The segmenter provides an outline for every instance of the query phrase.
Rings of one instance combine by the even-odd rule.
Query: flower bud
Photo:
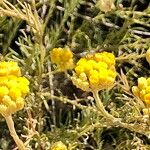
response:
[[[146,59],[149,64],[150,64],[150,48],[149,48],[146,53]]]
[[[97,6],[101,11],[106,13],[107,12],[112,11],[110,10],[115,9],[114,0],[99,0],[97,4]]]
[[[51,62],[56,64],[57,65],[57,69],[61,71],[65,71],[69,69],[73,69],[74,65],[73,59],[73,55],[71,50],[67,48],[66,49],[64,48],[54,48],[50,53]]]

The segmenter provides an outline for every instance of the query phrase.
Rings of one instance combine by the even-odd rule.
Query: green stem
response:
[[[13,138],[19,149],[20,150],[26,150],[26,149],[23,142],[22,143],[22,139],[21,141],[18,136],[14,127],[14,123],[11,115],[7,117],[5,117],[8,128],[9,128],[10,134]]]

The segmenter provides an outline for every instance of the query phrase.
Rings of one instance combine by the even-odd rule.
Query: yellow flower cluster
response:
[[[89,55],[84,58],[82,58],[78,61],[76,66],[75,69],[75,73],[72,78],[72,80],[73,84],[77,86],[79,88],[85,91],[89,91],[106,89],[112,86],[115,80],[116,75],[115,66],[115,56],[111,53],[105,52],[101,52],[103,53],[97,53],[93,55]]]
[[[25,77],[21,77],[21,72],[19,67],[17,63],[15,62],[0,62],[0,112],[4,117],[8,116],[13,113],[23,108],[24,106],[24,98],[29,91],[29,82]]]
[[[67,148],[65,144],[64,144],[60,141],[55,143],[54,143],[51,148],[50,150],[67,150]]]
[[[69,69],[72,69],[74,66],[73,59],[73,55],[71,50],[67,48],[66,49],[64,48],[54,48],[50,53],[51,62],[56,64],[59,70],[61,71],[65,71]]]
[[[145,104],[149,107],[150,107],[150,78],[147,78],[147,79],[143,77],[139,77],[141,78],[138,78],[138,86],[133,86],[132,89],[133,94],[138,97],[142,100],[143,100]]]

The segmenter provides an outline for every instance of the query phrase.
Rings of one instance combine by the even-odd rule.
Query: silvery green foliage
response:
[[[147,50],[150,46],[150,8],[147,0],[115,0],[113,9],[109,9],[109,11],[102,11],[98,4],[102,1],[100,0],[34,0],[18,1],[14,0],[8,1],[4,0],[0,5],[0,42],[1,60],[15,60],[19,63],[24,75],[30,80],[30,93],[26,98],[26,106],[24,110],[19,112],[13,116],[18,134],[24,134],[23,139],[26,145],[30,149],[42,149],[46,150],[50,149],[51,145],[57,141],[61,141],[67,145],[69,149],[82,150],[87,149],[96,150],[117,149],[115,150],[128,149],[140,149],[144,150],[149,148],[149,122],[147,117],[143,117],[142,110],[131,92],[131,86],[136,85],[137,78],[142,76],[149,77],[149,65],[146,61],[144,55]],[[78,59],[90,53],[106,51],[115,53],[117,63],[116,68],[118,72],[117,82],[115,87],[109,91],[101,91],[99,94],[107,111],[116,117],[122,118],[122,121],[133,126],[122,127],[116,124],[111,124],[107,119],[102,116],[96,108],[94,99],[90,93],[85,93],[74,86],[68,76],[72,75],[71,70],[67,74],[61,73],[55,73],[55,65],[51,64],[50,60],[49,53],[54,47],[68,47],[74,52],[74,60],[76,63]],[[0,117],[1,132],[0,144],[0,148],[6,150],[15,148],[15,146],[10,137],[4,119]]]

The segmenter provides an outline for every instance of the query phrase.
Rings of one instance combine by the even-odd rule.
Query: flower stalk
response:
[[[95,99],[98,110],[101,112],[104,117],[112,122],[118,121],[116,119],[118,118],[116,118],[110,114],[106,111],[102,102],[98,94],[98,90],[95,91],[92,91],[94,99]]]
[[[20,150],[26,150],[25,146],[24,145],[24,144],[21,139],[20,140],[17,134],[15,129],[13,120],[11,115],[7,117],[5,117],[6,122],[10,132],[10,134],[13,138],[19,149]]]

